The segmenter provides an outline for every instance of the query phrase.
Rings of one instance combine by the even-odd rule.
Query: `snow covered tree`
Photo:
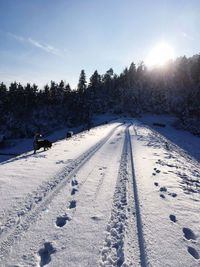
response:
[[[77,89],[80,94],[83,94],[86,90],[87,86],[86,83],[87,85],[85,71],[83,70],[81,70],[79,81]]]

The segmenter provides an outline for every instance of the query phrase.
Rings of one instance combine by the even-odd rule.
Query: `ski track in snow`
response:
[[[147,267],[147,257],[145,249],[145,244],[143,232],[143,224],[141,218],[139,199],[133,161],[132,148],[130,133],[128,127],[125,132],[125,138],[123,150],[121,160],[119,172],[115,192],[113,198],[113,205],[111,213],[111,217],[109,222],[106,228],[106,236],[105,240],[104,245],[101,251],[101,260],[99,264],[100,267],[113,266],[121,266],[125,267],[130,266],[126,263],[125,254],[125,238],[127,231],[128,225],[128,221],[130,214],[126,211],[129,210],[128,205],[127,197],[128,190],[128,180],[132,178],[132,184],[133,198],[134,202],[131,204],[134,206],[135,224],[137,235],[137,242],[138,250],[138,254],[134,262],[133,258],[130,264],[131,266],[138,265],[138,258],[139,256],[140,266],[143,267]],[[131,168],[130,173],[128,172],[128,168]]]
[[[17,215],[15,210],[9,211],[7,215],[1,223],[0,244],[0,258],[5,256],[9,249],[13,244],[16,238],[17,239],[25,230],[26,232],[31,224],[36,221],[37,217],[41,211],[45,210],[47,205],[61,189],[75,174],[110,138],[119,126],[116,126],[109,134],[86,152],[79,157],[75,160],[68,166],[64,167],[60,173],[55,176],[52,180],[44,183],[41,187],[31,194],[29,194],[23,202],[18,205],[17,210]],[[78,190],[74,188],[72,190],[72,195]]]
[[[200,202],[200,182],[199,163],[195,159],[190,156],[182,149],[175,144],[168,140],[163,136],[145,125],[145,126],[139,123],[134,127],[134,131],[137,136],[137,139],[145,143],[147,147],[152,147],[158,151],[158,149],[165,149],[164,157],[160,158],[155,162],[158,167],[154,167],[152,174],[152,177],[156,178],[161,173],[167,175],[171,173],[181,178],[180,184],[180,188],[182,188],[184,194],[191,196],[191,200],[196,202]],[[187,252],[196,260],[200,260],[199,250],[200,252],[200,243],[197,239],[197,237],[193,230],[188,227],[182,227],[182,235],[188,244],[186,244],[187,248]],[[166,201],[170,197],[175,198],[177,197],[177,193],[171,191],[171,185],[169,190],[167,186],[162,186],[156,181],[153,185],[158,188],[160,194],[160,198]],[[169,214],[169,218],[171,222],[175,224],[181,223],[175,214]],[[191,260],[191,264],[186,266],[197,266],[199,264],[196,262],[197,265]],[[154,156],[160,157],[160,153],[154,153]],[[164,166],[164,172],[162,170]],[[173,264],[168,266],[174,266]],[[144,134],[142,133],[147,132]]]
[[[193,228],[195,219],[190,224],[190,216],[184,221],[184,210],[180,212],[181,207],[180,200],[184,206],[182,195],[188,198],[191,204],[200,202],[200,184],[199,163],[180,148],[152,129],[136,121],[131,126],[129,121],[124,127],[124,140],[115,187],[113,185],[112,205],[107,211],[110,215],[99,248],[99,260],[95,266],[93,257],[77,266],[124,267],[138,266],[145,267],[183,266],[180,260],[186,255],[187,267],[198,266],[200,257],[200,243],[198,226]],[[113,146],[121,139],[120,132],[113,141],[108,141],[119,126],[117,126],[103,139],[75,160],[69,161],[59,174],[27,196],[24,202],[20,203],[15,210],[9,210],[1,224],[0,245],[0,256],[5,259],[15,242],[20,241],[20,237],[36,222],[39,216],[56,198],[67,183],[71,185],[66,205],[66,212],[58,212],[54,219],[54,227],[59,231],[63,231],[68,227],[75,228],[83,207],[87,212],[91,207],[80,206],[80,201],[84,202],[83,196],[94,202],[94,208],[99,202],[98,198],[101,193],[106,177],[107,167],[98,163],[90,167],[86,176],[79,180],[76,174],[84,168],[85,163],[92,159],[107,141],[107,146]],[[60,249],[52,237],[49,241],[44,239],[37,252],[33,255],[24,255],[24,262],[29,262],[31,266],[41,267],[46,265],[57,266],[53,264],[52,258],[65,249],[66,244]],[[149,155],[153,156],[147,179],[137,165],[139,155],[135,149],[138,144],[149,149],[153,148]],[[176,259],[173,254],[171,260],[167,258],[163,259],[161,255],[165,257],[168,252],[179,253],[181,258]],[[101,216],[93,214],[90,218],[93,222],[97,223],[102,220]],[[91,249],[92,240],[88,241],[88,251],[97,250],[96,246]],[[170,184],[169,175],[176,177],[176,181]],[[150,193],[154,195],[150,200],[156,202],[148,203]],[[167,252],[162,251],[162,245],[166,245]],[[93,174],[98,174],[98,179],[92,179]],[[159,209],[164,211],[154,210],[152,215],[152,206]],[[155,233],[157,225],[161,225],[160,229]],[[87,186],[91,182],[95,183],[93,187]],[[76,266],[68,262],[65,266]],[[62,160],[56,164],[66,164]],[[168,228],[163,231],[162,224]],[[177,251],[172,250],[173,244]],[[89,187],[94,192],[88,192]],[[147,159],[145,153],[142,158]],[[165,244],[165,237],[169,244]],[[78,198],[79,194],[83,198]],[[81,230],[77,228],[75,232]],[[69,235],[69,240],[73,241]],[[56,235],[55,240],[59,239]]]
[[[65,225],[71,222],[73,223],[74,217],[75,215],[76,217],[76,210],[77,202],[74,198],[78,193],[78,195],[83,191],[82,187],[84,187],[90,177],[92,172],[94,168],[94,167],[92,167],[92,171],[90,170],[89,174],[87,175],[85,179],[83,178],[81,182],[77,179],[76,175],[72,175],[70,183],[68,181],[68,185],[71,184],[72,189],[71,191],[76,188],[76,192],[75,194],[71,194],[71,198],[68,203],[68,207],[69,211],[72,210],[74,211],[70,212],[70,216],[68,215],[69,213],[61,214],[55,218],[55,225],[58,229],[60,228],[61,229],[65,227]],[[38,251],[38,252],[36,256],[37,260],[37,264],[39,264],[39,266],[43,266],[43,262],[47,261],[49,264],[51,260],[49,249],[48,248],[52,246],[48,244],[52,244],[55,249],[55,255],[56,253],[56,249],[52,242],[46,241],[45,241]],[[96,189],[94,192],[94,200],[97,198],[102,185],[103,181],[102,177],[104,173],[103,172],[107,170],[107,167],[103,166],[102,167],[98,166],[96,166],[99,172],[100,179],[98,181],[96,185]],[[34,264],[35,260],[33,255],[27,255],[25,259],[31,266],[35,266]],[[97,216],[92,216],[91,219],[95,221],[101,220],[102,219]],[[121,137],[119,138],[114,138],[115,143],[116,143],[123,138]],[[42,257],[41,255],[41,251],[45,251],[44,252]],[[81,165],[80,172],[83,167],[83,165]],[[89,166],[94,166],[94,165],[89,164]],[[64,187],[63,190],[60,190],[65,192]],[[54,200],[56,199],[52,199],[52,203]],[[97,154],[96,152],[94,156]],[[105,139],[108,140],[109,138]],[[52,208],[49,209],[52,210]],[[44,256],[45,253],[46,256]]]
[[[126,193],[127,166],[126,162],[127,160],[127,142],[125,137],[124,147],[123,148],[120,166],[118,177],[114,194],[113,198],[113,202],[110,221],[108,223],[106,229],[106,235],[103,247],[101,251],[101,259],[98,265],[102,267],[109,266],[122,266],[124,262],[124,246],[125,230],[125,226],[127,218],[126,211],[127,202]]]

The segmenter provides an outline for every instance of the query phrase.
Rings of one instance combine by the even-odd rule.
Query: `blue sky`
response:
[[[102,74],[111,67],[118,74],[133,61],[137,63],[145,59],[152,48],[160,42],[165,41],[173,47],[176,56],[190,56],[200,53],[200,0],[194,0],[73,0],[0,0],[0,80],[8,84],[15,80],[22,83],[33,82],[41,86],[53,79],[58,82],[62,79],[70,83],[72,87],[76,87],[81,69],[85,69],[87,80],[96,69]]]

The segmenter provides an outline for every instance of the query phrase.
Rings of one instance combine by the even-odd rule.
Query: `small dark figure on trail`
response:
[[[168,142],[165,142],[165,146],[166,150],[170,150]]]
[[[36,152],[36,150],[38,150],[43,147],[45,152],[46,148],[47,149],[51,148],[52,144],[50,141],[45,139],[46,140],[41,139],[42,135],[38,133],[36,133],[34,137],[33,145],[34,151],[34,155]]]
[[[73,131],[68,131],[66,135],[66,138],[69,138],[73,136]]]

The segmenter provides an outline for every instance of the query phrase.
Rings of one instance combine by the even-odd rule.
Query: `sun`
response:
[[[162,43],[157,44],[149,53],[145,61],[145,63],[147,66],[148,67],[162,66],[166,63],[171,59],[174,59],[174,51],[173,47],[166,43],[162,42]]]

